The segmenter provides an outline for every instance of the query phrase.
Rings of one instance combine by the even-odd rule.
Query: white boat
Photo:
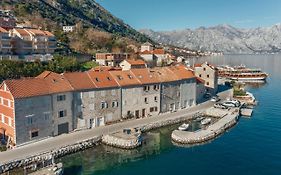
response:
[[[206,125],[210,123],[211,122],[211,118],[207,118],[201,121],[201,123],[202,125]]]
[[[178,130],[182,131],[186,131],[189,127],[189,124],[184,123],[183,125],[182,123],[182,125],[178,127]]]
[[[197,118],[194,120],[198,121],[198,122],[203,120],[204,119],[206,118],[202,116]]]

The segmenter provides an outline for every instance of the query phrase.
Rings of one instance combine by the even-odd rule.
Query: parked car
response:
[[[221,103],[215,103],[214,106],[214,108],[224,109],[228,109],[229,108]]]
[[[230,100],[231,101],[227,101],[223,102],[223,105],[229,107],[239,107],[240,105],[240,104],[234,101]]]
[[[213,102],[217,102],[220,101],[220,98],[217,96],[215,96],[211,98],[212,103]]]

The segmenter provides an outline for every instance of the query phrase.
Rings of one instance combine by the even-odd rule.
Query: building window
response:
[[[203,68],[204,71],[206,71],[206,68]]]
[[[59,111],[58,114],[59,118],[65,117],[67,115],[67,111],[65,110],[61,110],[63,111]]]
[[[146,90],[146,92],[150,90],[150,86],[144,86],[143,88],[145,92]]]
[[[209,85],[209,82],[207,82],[206,85]]]
[[[94,79],[98,82],[99,82],[99,79],[97,78]]]
[[[155,102],[159,101],[158,100],[157,96],[155,96],[154,99]]]
[[[154,107],[151,107],[150,110],[150,112],[154,112]]]
[[[210,77],[208,73],[207,78],[209,78]]]
[[[154,107],[154,111],[157,112],[158,110],[158,108],[156,107]]]
[[[3,99],[4,98],[0,97],[0,102],[1,106],[3,103]]]
[[[177,92],[177,96],[179,97],[180,96],[180,92]]]
[[[159,90],[159,85],[154,85],[154,90]]]
[[[51,113],[48,112],[44,113],[44,118],[45,120],[49,120],[50,118],[50,114]]]
[[[66,95],[58,95],[57,97],[57,101],[65,101],[66,99]]]
[[[101,109],[103,109],[108,108],[108,104],[105,102],[101,102]]]
[[[2,123],[5,123],[5,117],[2,113],[1,115],[1,119]]]
[[[146,97],[145,96],[144,101],[147,105],[148,103],[148,98]]]
[[[117,77],[119,80],[123,80],[123,77],[119,75],[117,75]]]
[[[34,121],[33,120],[34,114],[26,116],[27,120],[27,124],[30,125],[32,125]]]
[[[108,79],[106,80],[111,81],[111,78],[109,77],[106,78]]]
[[[202,77],[201,73],[200,75],[199,73],[199,77]]]
[[[12,119],[10,118],[8,118],[8,125],[12,127]]]
[[[128,78],[131,79],[133,79],[133,77],[129,74],[128,73]]]
[[[32,131],[31,134],[31,138],[38,137],[39,135],[39,131]]]
[[[118,102],[116,101],[114,101],[113,100],[112,105],[113,108],[118,107]]]

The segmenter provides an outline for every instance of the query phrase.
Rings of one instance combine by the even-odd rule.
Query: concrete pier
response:
[[[171,137],[174,142],[182,144],[195,144],[205,142],[214,138],[223,133],[229,128],[236,124],[238,120],[239,116],[239,108],[234,108],[229,111],[228,115],[225,116],[213,124],[204,129],[199,130],[195,132],[191,132],[175,130],[172,134]]]
[[[139,130],[135,129],[128,129],[126,130],[120,131],[112,134],[106,135],[102,137],[102,143],[106,144],[107,145],[119,148],[126,149],[133,149],[139,146],[141,146],[142,142],[141,132]],[[125,132],[127,131],[130,131],[130,133]]]
[[[247,117],[251,117],[253,112],[253,109],[243,108],[241,110],[241,115]]]

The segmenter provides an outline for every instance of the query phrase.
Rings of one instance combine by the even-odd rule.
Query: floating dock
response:
[[[253,112],[253,109],[246,108],[242,108],[241,111],[241,115],[247,117],[251,117]]]
[[[238,121],[240,113],[239,108],[234,108],[230,110],[229,110],[227,115],[222,118],[215,123],[208,126],[207,128],[203,129],[193,132],[174,130],[172,133],[171,137],[174,142],[182,144],[196,144],[208,141],[214,138],[223,133],[229,128],[235,125]]]

